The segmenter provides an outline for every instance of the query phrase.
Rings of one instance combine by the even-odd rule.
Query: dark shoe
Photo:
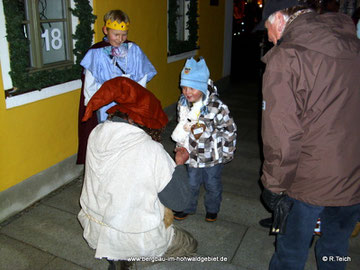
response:
[[[110,265],[108,266],[108,270],[129,270],[133,263],[133,262],[126,261],[120,260],[121,261],[106,260],[108,261]]]
[[[206,218],[204,219],[208,222],[212,222],[216,221],[217,217],[217,213],[206,213]]]
[[[174,212],[174,219],[179,220],[183,220],[190,214],[183,212]]]
[[[119,268],[116,269],[119,270],[117,269],[121,270],[129,270],[133,263],[134,262],[124,261],[120,261],[120,262],[117,267],[121,267]]]
[[[259,221],[260,226],[267,228],[271,228],[271,227],[273,223],[273,221],[271,217],[270,218],[266,218]]]
[[[116,265],[115,267],[114,261],[110,260],[106,260],[109,262],[108,270],[116,270]]]

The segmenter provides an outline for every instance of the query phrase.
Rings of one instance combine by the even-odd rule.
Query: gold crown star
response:
[[[111,21],[109,18],[106,22],[106,27],[111,29],[124,31],[128,31],[129,27],[129,22],[127,23],[123,22],[119,23],[116,21]]]

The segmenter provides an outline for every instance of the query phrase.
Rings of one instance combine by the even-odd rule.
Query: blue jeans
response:
[[[319,216],[321,220],[321,236],[316,243],[315,250],[318,269],[323,270],[338,270],[345,269],[346,265],[345,261],[337,261],[338,256],[346,259],[348,252],[349,238],[354,228],[357,221],[360,217],[360,204],[350,206],[332,207],[315,206],[293,199],[294,203],[287,220],[286,233],[277,235],[276,242],[276,250],[271,260],[269,270],[276,270],[304,269],[307,259],[309,251],[309,247],[311,243],[315,226]]]
[[[205,205],[206,211],[210,213],[218,213],[220,209],[220,206],[222,198],[222,188],[221,175],[224,164],[218,164],[212,167],[202,168],[193,168],[187,165],[188,171],[189,181],[191,189],[191,198],[188,207],[183,211],[186,213],[195,213],[197,206],[199,193],[201,184],[204,183],[205,188],[206,192],[204,201]]]

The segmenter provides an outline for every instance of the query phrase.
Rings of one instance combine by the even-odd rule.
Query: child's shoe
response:
[[[177,220],[183,220],[190,214],[183,212],[174,212],[174,218]]]
[[[215,222],[217,218],[217,213],[211,213],[207,212],[206,215],[205,221],[206,220],[208,222]]]

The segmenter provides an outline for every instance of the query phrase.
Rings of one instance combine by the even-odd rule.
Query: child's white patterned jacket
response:
[[[234,156],[234,152],[236,148],[236,135],[237,128],[227,106],[220,100],[216,94],[211,94],[208,98],[205,105],[206,106],[205,111],[203,108],[199,118],[199,124],[204,124],[206,128],[200,138],[196,139],[193,133],[190,132],[189,139],[188,149],[190,157],[188,163],[190,167],[198,168],[209,167],[222,163],[226,163],[232,160]],[[178,105],[178,113],[180,110],[181,102],[179,100]]]

